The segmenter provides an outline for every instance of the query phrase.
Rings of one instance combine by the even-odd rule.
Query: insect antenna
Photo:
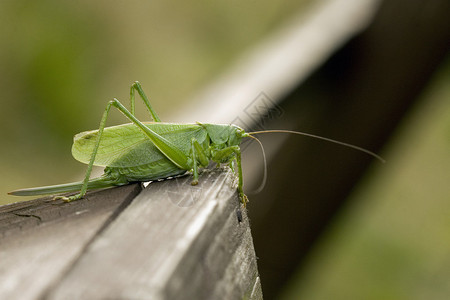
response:
[[[307,133],[288,130],[263,130],[265,131],[260,131],[248,132],[249,136],[253,138],[255,138],[251,136],[255,134],[270,133],[287,133],[300,135],[318,139],[333,143],[354,149],[365,153],[379,160],[380,162],[385,163],[385,160],[381,157],[373,152],[361,147],[351,144],[324,137],[312,134]],[[260,142],[259,139],[258,142]]]
[[[260,140],[253,136],[249,135],[247,136],[255,140],[259,143],[260,146],[262,151],[264,164],[264,169],[263,178],[261,183],[259,187],[255,190],[251,191],[252,194],[256,194],[262,191],[266,184],[267,178],[267,166],[266,157],[265,153],[264,148]]]

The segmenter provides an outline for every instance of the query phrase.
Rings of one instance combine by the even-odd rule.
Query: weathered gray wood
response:
[[[190,176],[150,184],[88,248],[84,254],[60,281],[47,291],[45,297],[49,299],[108,299],[112,298],[129,299],[239,299],[244,298],[259,299],[262,295],[256,264],[256,259],[248,222],[245,211],[242,224],[238,222],[236,211],[239,206],[236,190],[232,185],[230,173],[213,170],[201,175],[198,186],[192,187]]]
[[[192,178],[188,176],[152,183],[136,197],[141,189],[139,184],[92,193],[85,199],[68,203],[54,201],[44,198],[0,207],[0,295],[6,299],[234,299],[262,299],[262,293],[248,220],[244,210],[242,222],[238,221],[237,210],[240,206],[234,181],[235,175],[228,170],[216,169],[202,173],[197,186],[189,185]]]
[[[106,190],[90,194],[84,199],[69,203],[58,201],[50,201],[50,197],[29,201],[0,206],[0,299],[35,299],[64,274],[83,252],[86,246],[110,221],[118,211],[122,210],[141,189],[140,185],[134,184],[128,186]]]

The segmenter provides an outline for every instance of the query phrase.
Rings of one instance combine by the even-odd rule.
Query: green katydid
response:
[[[283,130],[273,130],[253,132],[246,132],[241,128],[232,124],[216,124],[198,123],[188,124],[166,123],[162,122],[152,107],[139,82],[134,82],[130,89],[130,112],[115,98],[107,104],[98,130],[83,132],[75,135],[72,150],[73,157],[80,162],[88,164],[87,170],[83,181],[57,185],[15,190],[8,194],[22,196],[53,194],[69,192],[80,192],[71,197],[59,196],[54,198],[69,201],[83,198],[88,190],[98,189],[123,185],[133,182],[141,182],[162,179],[191,172],[193,177],[192,185],[198,184],[199,169],[207,167],[212,160],[218,164],[226,163],[232,166],[236,165],[238,180],[237,188],[241,202],[245,205],[248,200],[243,191],[243,181],[240,145],[242,138],[249,137],[257,139],[251,135],[270,132],[281,132],[299,134],[321,139],[346,146],[365,152],[381,160],[379,156],[365,149],[353,145],[306,133]],[[135,116],[135,94],[136,90],[152,116],[154,122],[141,122]],[[105,127],[109,111],[112,106],[116,108],[128,118],[132,123],[109,127]],[[101,177],[90,179],[93,165],[105,167],[104,173]]]

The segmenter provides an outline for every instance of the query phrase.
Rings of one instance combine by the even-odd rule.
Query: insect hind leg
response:
[[[106,123],[109,112],[111,107],[114,103],[114,101],[110,101],[107,105],[102,117],[99,127],[96,142],[94,146],[88,166],[85,175],[80,191],[80,193],[73,196],[68,197],[62,196],[55,197],[55,199],[61,199],[67,202],[80,199],[87,193],[88,187],[90,177],[95,159],[101,140],[102,136]]]
[[[161,122],[161,121],[154,109],[152,107],[147,97],[142,88],[141,84],[137,81],[135,81],[130,88],[130,107],[131,113],[134,117],[135,113],[135,91],[137,91],[146,106],[154,121],[155,122]]]
[[[85,195],[88,189],[89,180],[102,137],[102,136],[111,107],[112,106],[116,107],[120,111],[136,125],[148,135],[156,134],[146,127],[140,121],[135,118],[133,114],[128,111],[117,99],[112,99],[114,100],[109,101],[106,107],[101,120],[98,131],[97,137],[91,156],[79,194],[69,197],[59,196],[54,199],[62,199],[67,202],[80,199]],[[145,97],[144,101],[148,106],[149,110],[154,112],[145,96],[140,85],[135,83],[135,87],[138,91],[141,97]],[[177,152],[178,155],[176,160],[180,159],[180,163],[184,163],[183,162],[184,157]],[[167,148],[171,148],[171,145],[164,144],[163,146]],[[132,95],[132,102],[134,103],[134,95]],[[155,118],[159,119],[155,113],[154,115]],[[134,104],[132,105],[134,108]]]

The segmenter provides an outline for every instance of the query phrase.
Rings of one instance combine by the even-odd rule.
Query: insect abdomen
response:
[[[177,167],[177,166],[168,160],[161,160],[147,164],[131,167],[106,167],[104,171],[106,176],[113,178],[125,178],[128,182],[141,181],[147,181],[167,178],[167,177],[179,175],[184,173],[187,171]]]

